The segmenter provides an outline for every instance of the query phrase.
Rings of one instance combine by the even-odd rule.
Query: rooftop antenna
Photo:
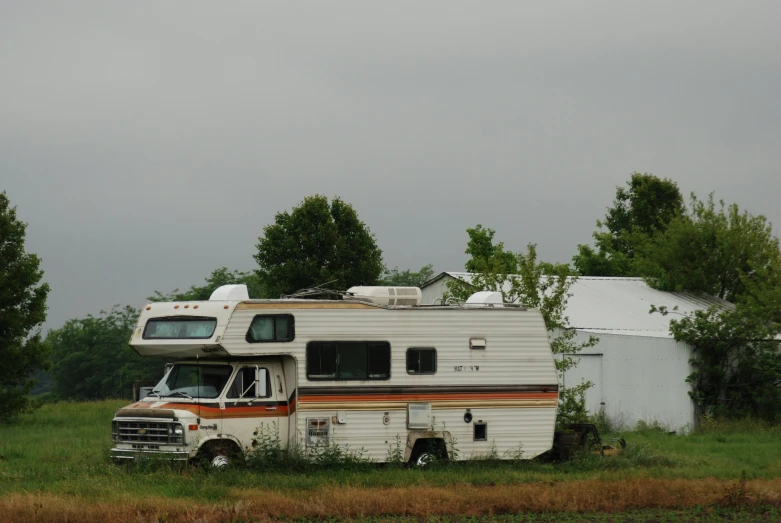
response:
[[[326,294],[327,295],[332,295],[341,296],[345,294],[344,292],[325,288],[325,286],[338,281],[335,279],[330,281],[307,288],[300,289],[297,291],[289,295],[282,295],[281,298],[286,299],[302,298]]]

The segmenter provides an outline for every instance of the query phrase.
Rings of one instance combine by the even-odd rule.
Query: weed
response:
[[[516,461],[523,460],[524,456],[523,443],[519,442],[517,446],[513,448],[506,450],[503,454],[503,459]]]
[[[749,499],[746,487],[747,481],[745,469],[744,471],[742,471],[740,479],[733,484],[726,487],[723,495],[718,505],[722,507],[741,507],[749,503]]]
[[[363,448],[355,450],[346,445],[341,446],[332,441],[327,444],[308,447],[304,446],[299,437],[289,447],[281,439],[276,424],[260,426],[255,430],[251,448],[247,453],[247,463],[250,468],[267,471],[306,471],[318,467],[322,468],[335,467],[354,467],[370,463],[369,459],[364,457],[365,452]]]
[[[388,466],[398,466],[404,463],[405,452],[400,435],[396,433],[395,442],[389,444],[389,445],[385,461]]]

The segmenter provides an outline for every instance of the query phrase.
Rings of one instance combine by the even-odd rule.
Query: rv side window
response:
[[[311,380],[386,380],[390,378],[390,344],[386,342],[310,342],[307,346],[307,378]]]
[[[437,369],[436,360],[436,349],[432,348],[411,348],[407,350],[407,370],[408,374],[435,374]]]
[[[260,368],[258,372],[265,373],[266,390],[257,392],[256,375],[255,376],[256,367],[245,367],[240,369],[228,391],[227,398],[267,398],[271,396],[271,383],[268,374],[268,370],[264,368]]]
[[[288,342],[294,340],[294,320],[292,315],[286,314],[280,315],[256,315],[251,324],[246,335],[246,340],[250,343],[273,342]]]

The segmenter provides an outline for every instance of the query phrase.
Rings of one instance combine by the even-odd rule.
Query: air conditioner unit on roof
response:
[[[422,302],[422,291],[417,287],[398,287],[376,286],[355,286],[347,290],[344,299],[350,301],[359,301],[373,303],[378,305],[391,306],[419,306]]]

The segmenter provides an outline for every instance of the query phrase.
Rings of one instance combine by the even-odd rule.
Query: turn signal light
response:
[[[189,426],[188,424],[188,429],[191,431],[198,430],[199,426],[196,424],[190,424]]]

